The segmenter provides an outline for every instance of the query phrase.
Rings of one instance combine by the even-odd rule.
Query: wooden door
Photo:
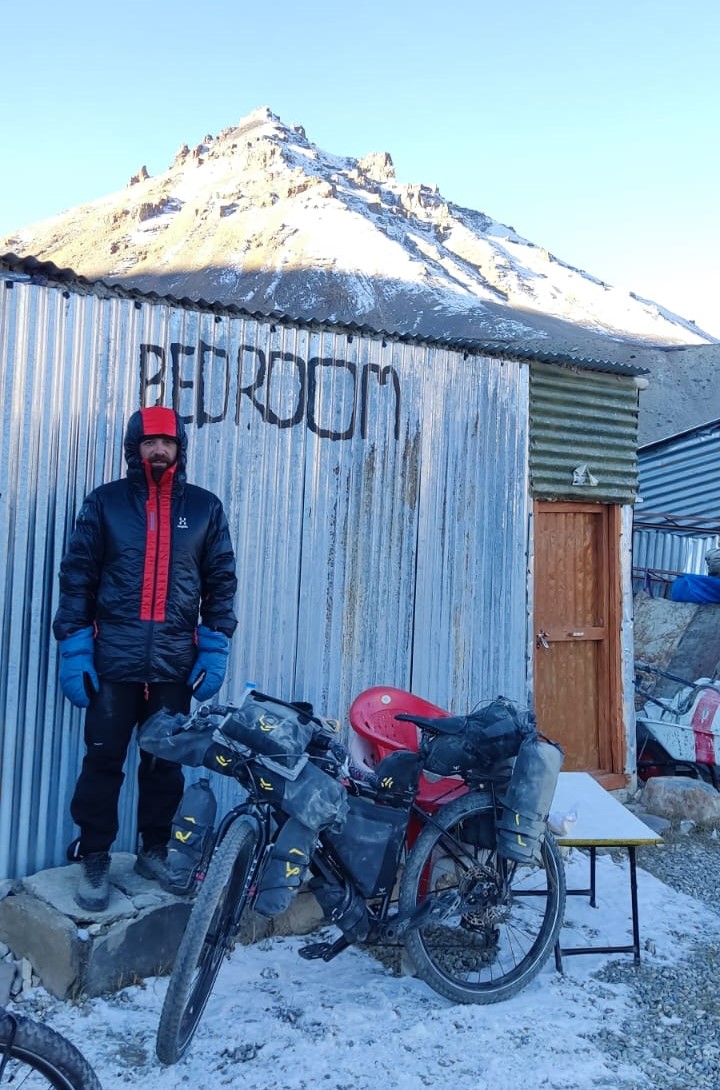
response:
[[[537,502],[535,506],[534,545],[535,549],[534,604],[535,660],[534,667],[535,707],[541,731],[562,745],[565,753],[564,769],[623,773],[624,758],[622,707],[620,688],[620,645],[619,508],[610,505],[557,502]]]

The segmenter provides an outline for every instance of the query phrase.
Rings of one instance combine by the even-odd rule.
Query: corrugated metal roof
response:
[[[638,453],[651,453],[665,447],[670,447],[715,431],[720,431],[720,419],[713,419],[704,423],[682,431],[675,433],[639,447]]]
[[[638,452],[639,492],[643,506],[641,516],[648,512],[658,512],[675,516],[692,516],[697,520],[717,517],[720,512],[720,422],[715,422],[683,432],[664,441],[647,445]]]
[[[452,338],[448,339],[423,337],[387,329],[377,329],[361,324],[343,324],[321,319],[271,312],[251,311],[236,305],[202,299],[177,298],[171,295],[161,295],[155,292],[146,292],[102,279],[90,279],[66,268],[61,270],[51,262],[9,253],[0,256],[0,270],[4,265],[14,276],[30,278],[34,283],[53,282],[70,286],[75,290],[106,293],[133,299],[160,302],[177,307],[212,311],[216,313],[256,319],[271,320],[304,328],[331,328],[339,332],[391,338],[405,343],[435,345],[469,353],[511,358],[531,362],[543,362],[559,366],[632,376],[649,374],[646,368],[607,359],[597,359],[546,351],[506,341]]]

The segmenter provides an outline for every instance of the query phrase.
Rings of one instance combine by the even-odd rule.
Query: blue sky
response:
[[[366,0],[361,6],[330,0],[281,1],[249,4],[240,0],[118,0],[110,5],[88,0],[27,0],[22,4],[6,2],[2,17],[3,107],[0,113],[0,235],[121,189],[143,163],[152,174],[164,171],[183,142],[191,146],[265,104],[285,122],[304,125],[308,138],[329,153],[351,156],[389,150],[401,182],[436,184],[445,198],[490,215],[561,258],[609,282],[655,300],[720,336],[720,222],[717,180],[720,151],[720,4],[715,0],[486,0]]]

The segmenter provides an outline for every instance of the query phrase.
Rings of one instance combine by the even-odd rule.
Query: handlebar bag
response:
[[[208,750],[212,744],[214,726],[209,723],[200,723],[180,713],[174,715],[164,708],[148,718],[138,729],[138,743],[141,749],[158,757],[192,767],[202,766]]]
[[[221,733],[247,747],[254,753],[266,755],[283,767],[290,769],[307,761],[306,750],[317,728],[317,722],[306,709],[253,690],[239,707],[223,723]]]

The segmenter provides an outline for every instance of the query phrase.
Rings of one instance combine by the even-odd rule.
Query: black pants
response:
[[[140,683],[122,683],[101,681],[99,692],[94,696],[86,712],[84,734],[86,753],[70,807],[72,818],[81,830],[79,850],[82,855],[109,850],[118,833],[118,801],[124,778],[123,767],[133,730],[163,706],[172,713],[188,713],[192,692],[187,685],[180,683],[157,683],[147,687]],[[141,750],[138,772],[138,827],[145,849],[166,844],[169,839],[172,819],[185,787],[181,765],[154,756]]]

